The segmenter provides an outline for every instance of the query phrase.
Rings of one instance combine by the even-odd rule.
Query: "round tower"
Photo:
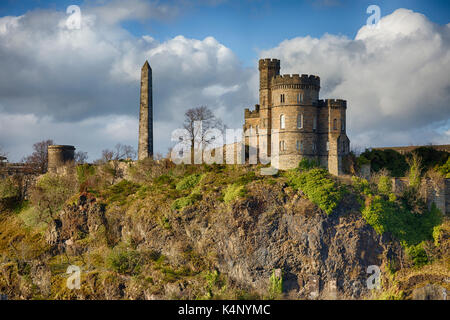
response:
[[[58,173],[58,169],[63,167],[67,164],[74,161],[75,157],[74,158],[75,152],[75,147],[68,145],[49,145],[48,148],[48,172],[54,173]]]
[[[278,75],[273,78],[271,82],[271,117],[272,129],[278,133],[278,145],[275,146],[276,141],[272,141],[272,147],[278,149],[278,163],[279,169],[286,169],[296,167],[303,157],[317,159],[319,150],[318,131],[318,122],[319,114],[317,101],[318,102],[320,87],[320,77],[312,75],[302,75],[294,74],[292,75]]]

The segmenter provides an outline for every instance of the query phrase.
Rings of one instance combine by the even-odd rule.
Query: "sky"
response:
[[[161,1],[129,0],[46,1],[42,0],[1,0],[0,5],[0,130],[0,149],[8,153],[9,161],[17,161],[31,153],[33,143],[52,138],[56,144],[72,144],[79,150],[87,152],[91,161],[99,158],[103,149],[112,148],[118,143],[129,144],[137,148],[140,68],[148,58],[153,70],[155,151],[164,154],[174,143],[170,140],[172,130],[181,127],[184,112],[190,108],[206,105],[231,128],[242,128],[244,110],[258,103],[258,78],[257,61],[261,58],[277,58],[281,60],[281,73],[315,74],[321,77],[321,98],[341,98],[347,100],[347,133],[355,150],[367,147],[450,143],[450,1],[391,0],[387,1],[339,0],[272,1],[266,0],[183,0]],[[66,21],[71,17],[65,10],[71,5],[78,5],[81,11],[80,28],[69,28]],[[380,6],[381,19],[377,28],[367,26],[366,22],[372,13],[365,12],[370,5]]]

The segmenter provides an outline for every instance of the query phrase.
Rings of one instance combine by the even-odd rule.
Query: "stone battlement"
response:
[[[345,110],[347,106],[347,102],[346,100],[338,99],[326,99],[324,100],[318,100],[318,106],[322,107],[341,108],[345,108]]]
[[[280,68],[280,60],[278,59],[273,59],[268,58],[264,59],[260,59],[259,62],[259,68]]]
[[[301,76],[298,74],[285,74],[283,75],[276,75],[272,80],[272,87],[276,87],[282,85],[303,85],[316,87],[318,90],[320,87],[320,76],[302,74]]]
[[[248,108],[245,109],[245,118],[259,118],[260,116],[260,107],[259,105],[255,105],[255,110],[251,110]]]

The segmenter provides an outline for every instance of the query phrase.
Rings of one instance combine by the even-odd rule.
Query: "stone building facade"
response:
[[[255,145],[259,146],[257,153],[261,160],[266,154],[271,157],[273,162],[281,170],[297,167],[303,158],[319,161],[321,165],[326,166],[331,173],[337,175],[342,174],[342,158],[350,152],[350,142],[346,134],[346,114],[347,104],[345,100],[333,99],[319,100],[320,80],[318,76],[301,74],[280,75],[280,59],[260,59],[259,64],[260,83],[259,92],[259,101],[254,110],[245,109],[245,123],[243,127],[245,134],[245,144],[250,147]]]

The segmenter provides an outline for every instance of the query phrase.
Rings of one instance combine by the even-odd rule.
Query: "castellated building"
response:
[[[245,120],[244,129],[246,146],[253,145],[250,141],[257,141],[257,146],[268,146],[266,154],[272,158],[272,163],[276,162],[276,167],[283,170],[297,167],[300,161],[304,158],[318,161],[334,175],[339,175],[343,173],[342,158],[350,152],[350,142],[346,134],[346,112],[347,104],[345,100],[337,99],[331,99],[319,100],[320,80],[319,76],[299,74],[287,75],[280,75],[280,59],[260,59],[259,64],[260,83],[259,92],[259,101],[254,110],[245,109]],[[261,155],[260,149],[257,156]]]

